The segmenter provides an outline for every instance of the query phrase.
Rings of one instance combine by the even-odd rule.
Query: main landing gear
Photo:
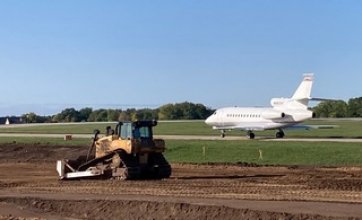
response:
[[[224,138],[225,136],[225,130],[221,130],[221,138]]]
[[[283,138],[285,135],[285,134],[282,129],[279,129],[278,133],[277,131],[276,134],[276,138],[279,139]]]
[[[253,131],[248,131],[247,136],[248,134],[249,139],[255,139],[255,133],[251,132]]]
[[[279,129],[278,133],[277,131],[275,137],[279,139],[284,138],[285,134],[282,129]],[[247,134],[250,140],[251,139],[255,139],[255,133],[251,132],[253,131],[248,131]]]
[[[249,131],[248,130],[247,135],[249,138],[250,139],[255,139],[255,133],[251,132],[253,131]],[[224,138],[225,136],[225,130],[221,130],[221,138]]]
[[[285,134],[283,130],[281,129],[279,129],[277,133],[276,131],[275,137],[278,139],[284,138]],[[250,139],[255,139],[255,133],[252,131],[247,131],[247,135],[249,138]],[[221,130],[221,138],[225,138],[225,130]]]

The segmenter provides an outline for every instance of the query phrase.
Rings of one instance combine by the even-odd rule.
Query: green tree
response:
[[[24,118],[26,123],[37,123],[37,115],[33,112],[29,112],[31,113],[24,114],[23,117]]]
[[[36,113],[31,112],[30,113],[24,114],[21,116],[22,120],[26,123],[40,123],[51,122],[51,116],[41,116],[34,114]]]
[[[88,121],[88,119],[90,115],[93,111],[93,109],[91,108],[83,108],[79,110],[79,120],[84,122]]]
[[[171,118],[172,111],[173,107],[173,104],[168,104],[164,105],[160,107],[159,106],[158,117],[160,120],[166,120]]]
[[[182,102],[184,103],[168,104],[164,105],[159,108],[158,111],[158,118],[161,120],[165,120],[169,119],[173,120],[182,119],[205,119],[210,115],[211,115],[214,110],[208,108],[201,104],[196,104],[188,102]]]
[[[121,121],[131,121],[131,115],[130,115],[125,111],[121,111],[123,112],[120,112],[118,120]]]
[[[55,121],[60,122],[79,122],[80,120],[80,113],[76,110],[73,108],[67,108],[62,111],[62,112],[58,114],[54,117]]]
[[[100,109],[93,111],[90,115],[88,119],[88,121],[97,122],[108,121],[108,117],[107,110],[105,109]]]
[[[326,101],[320,102],[317,106],[313,108],[313,112],[316,114],[316,117],[335,118],[347,117],[347,103],[341,100],[339,101]]]
[[[29,123],[56,122],[81,122],[112,121],[123,120],[121,121],[146,120],[169,120],[192,119],[204,119],[211,115],[213,111],[212,109],[208,108],[201,104],[196,104],[189,102],[181,102],[183,103],[167,104],[155,109],[151,109],[147,108],[141,109],[130,108],[123,111],[115,109],[102,109],[94,110],[91,108],[83,108],[78,111],[73,108],[66,108],[59,113],[52,116],[38,116],[34,113],[29,113],[22,116],[24,121]]]
[[[117,121],[119,119],[120,111],[118,110],[108,109],[107,112],[107,121]]]
[[[158,114],[157,110],[155,110],[144,108],[146,109],[140,109],[136,111],[133,115],[133,120],[157,120],[158,116],[157,114]]]
[[[349,99],[348,103],[347,116],[350,117],[362,117],[362,97],[358,97],[360,98],[355,98]]]

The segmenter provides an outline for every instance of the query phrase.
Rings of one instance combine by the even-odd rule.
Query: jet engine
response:
[[[276,119],[280,119],[285,117],[286,115],[285,113],[280,111],[274,110],[269,110],[262,112],[261,116],[262,118],[271,120]]]

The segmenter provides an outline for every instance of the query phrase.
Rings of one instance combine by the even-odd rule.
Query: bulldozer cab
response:
[[[133,139],[140,140],[147,140],[145,139],[152,140],[153,138],[153,133],[152,128],[157,125],[157,121],[137,121],[135,122],[119,122],[119,123],[116,128],[116,135],[117,133],[121,140],[129,140]]]

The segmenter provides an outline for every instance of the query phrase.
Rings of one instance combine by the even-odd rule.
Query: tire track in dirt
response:
[[[173,177],[165,180],[135,181],[101,180],[87,180],[59,181],[55,169],[55,159],[83,154],[83,147],[69,146],[59,146],[25,145],[11,144],[9,145],[0,145],[0,193],[2,201],[8,204],[19,205],[25,209],[33,209],[42,213],[48,213],[62,216],[63,211],[77,213],[80,217],[103,218],[103,213],[109,211],[108,207],[114,207],[112,203],[124,206],[137,213],[142,211],[150,211],[167,216],[175,217],[172,213],[180,213],[180,219],[189,218],[188,212],[194,214],[190,217],[199,215],[195,214],[196,210],[205,210],[204,215],[217,219],[230,219],[234,215],[243,218],[250,216],[261,219],[282,218],[334,219],[328,216],[341,217],[362,217],[362,167],[339,167],[335,168],[315,167],[258,167],[238,165],[205,165],[173,164]],[[93,203],[100,205],[95,209],[102,213],[98,215],[89,208],[95,208]],[[287,208],[281,210],[276,204],[282,204]],[[230,217],[215,213],[230,213]],[[142,207],[132,209],[131,205],[136,205]],[[73,210],[70,206],[78,207],[79,211]],[[74,218],[73,213],[64,217]],[[129,198],[125,201],[118,201],[123,198]],[[318,207],[314,206],[315,202],[319,202]],[[85,202],[83,206],[79,205],[81,201]],[[43,195],[42,199],[35,195]],[[215,214],[207,215],[207,211]],[[24,194],[29,196],[24,200]],[[150,203],[159,204],[154,206]],[[63,195],[72,195],[67,197]]]

